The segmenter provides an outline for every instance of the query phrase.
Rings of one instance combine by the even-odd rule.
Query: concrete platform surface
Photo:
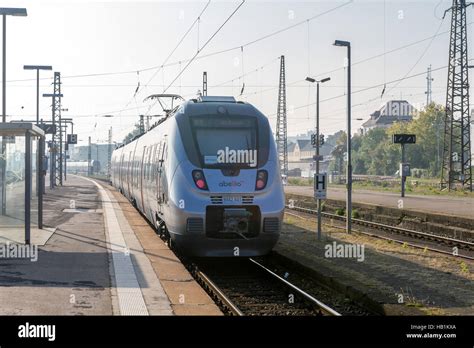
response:
[[[44,203],[44,223],[47,230],[35,234],[32,245],[37,251],[36,258],[4,253],[0,255],[0,315],[206,315],[222,315],[218,308],[154,231],[126,199],[111,187],[102,183],[69,174],[64,185],[53,190],[47,188]],[[3,241],[19,241],[21,233],[2,229]]]
[[[0,227],[0,244],[13,243],[20,244],[24,244],[25,240],[25,232],[24,227],[13,227]],[[44,246],[53,234],[57,228],[51,228],[47,227],[40,229],[32,227],[30,233],[30,243],[36,245]]]
[[[44,199],[44,226],[57,229],[43,246],[31,245],[37,247],[37,260],[29,258],[0,257],[0,315],[103,315],[112,314],[111,287],[107,249],[104,231],[104,220],[102,214],[82,214],[66,213],[62,210],[70,208],[71,204],[88,209],[100,209],[101,204],[96,187],[92,183],[69,177],[65,186],[52,190],[47,187]]]
[[[434,196],[436,195],[415,195],[407,194],[403,199],[403,206],[405,210],[410,210],[470,218],[474,218],[474,198],[464,197]],[[354,190],[352,197],[354,202],[360,203],[373,204],[393,208],[398,208],[400,198],[400,194],[388,192],[381,192],[366,190]],[[313,196],[313,188],[310,186],[285,186],[285,192],[295,194],[309,196]],[[328,187],[327,199],[342,200],[346,200],[346,190],[341,188]]]

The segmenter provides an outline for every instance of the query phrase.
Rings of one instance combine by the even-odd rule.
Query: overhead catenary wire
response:
[[[163,91],[162,93],[165,93],[183,73],[190,65],[199,54],[214,38],[235,14],[241,7],[245,2],[245,0],[242,0],[241,2],[227,18],[211,36],[206,41],[202,46],[188,62],[179,72],[173,79],[169,84]],[[149,108],[147,112],[148,116],[149,112],[154,105],[156,105],[157,101],[155,101]]]
[[[382,56],[383,55],[384,57],[389,53],[391,52],[383,52],[385,53],[381,53],[383,54],[378,56]],[[198,57],[194,60],[199,59],[206,57],[203,55]],[[354,65],[362,62],[360,61],[361,62],[357,62],[352,65]],[[182,64],[180,63],[184,61],[179,61],[178,64]],[[439,33],[439,35],[441,35],[444,33]],[[136,73],[136,70],[132,71],[135,73]],[[277,88],[275,87],[271,89]],[[261,90],[259,93],[262,92]],[[306,22],[306,21],[307,20],[303,21]],[[238,46],[241,47],[243,46]],[[182,70],[181,68],[180,71]],[[404,48],[406,48],[405,46]],[[401,49],[400,47],[399,49]],[[167,64],[166,66],[168,66]],[[164,87],[164,84],[163,85]]]
[[[431,46],[435,38],[439,32],[444,22],[444,17],[440,22],[440,23],[435,33],[431,38],[427,45],[418,58],[405,75],[406,76],[408,76],[419,63],[421,60],[425,55]],[[400,81],[390,88],[388,92],[392,91],[393,89],[397,87],[402,80]]]
[[[438,37],[449,33],[451,31],[447,30],[446,31],[438,32],[437,34],[429,36],[419,40],[414,41],[409,43],[387,51],[374,55],[365,58],[355,62],[351,64],[352,67],[384,56],[405,49],[422,43],[426,41],[431,40]],[[316,79],[321,77],[338,71],[344,69],[344,67],[340,67],[320,73],[312,77]],[[287,87],[304,81],[304,79],[300,79],[289,83],[288,82]],[[259,93],[265,93],[274,90],[278,88],[278,86],[260,91]],[[467,22],[467,26],[471,26],[474,22],[472,21],[468,23]],[[254,92],[250,92],[247,94],[254,94]]]
[[[267,39],[306,23],[306,21],[312,21],[320,17],[337,10],[354,2],[354,0],[350,0],[342,4],[317,14],[313,16],[292,25],[286,27],[265,35],[253,40],[240,45],[216,51],[197,57],[193,60],[198,60],[240,49],[242,46],[246,47]],[[92,77],[116,75],[129,74],[136,74],[138,70],[140,73],[158,69],[162,67],[169,67],[176,66],[182,63],[185,63],[194,58],[189,58],[165,64],[156,65],[140,69],[127,70],[111,72],[104,72],[61,76],[62,79]],[[23,79],[9,80],[6,82],[15,82],[36,81],[36,79],[30,78],[28,79]],[[47,77],[41,78],[39,80],[50,80],[53,78]]]
[[[386,82],[387,85],[416,77],[421,76],[426,74],[426,71],[422,71],[424,72],[417,73],[413,75],[407,76],[390,81]],[[376,88],[378,88],[384,85],[384,83],[380,83],[375,85],[374,85],[354,91],[353,90],[352,94],[356,94],[369,90]],[[344,97],[344,93],[339,95],[320,100],[320,104],[321,103],[325,102],[343,97]],[[298,106],[293,108],[293,110],[296,110],[315,105],[315,102],[311,103],[310,103],[303,105]],[[432,69],[432,72],[445,69],[449,67],[447,66],[448,65]],[[275,114],[277,113],[274,113],[266,116],[270,117],[277,115]],[[474,58],[469,59],[469,62],[470,61],[474,60]]]
[[[188,62],[180,71],[171,82],[163,91],[164,94],[182,74],[196,58],[199,54],[214,38],[220,31],[228,22],[241,7],[245,2],[245,0],[242,0],[241,2],[228,17],[221,25],[206,41],[202,46],[203,47],[199,48],[195,54]]]
[[[243,78],[248,76],[249,75],[257,72],[261,69],[263,69],[273,64],[280,59],[280,55],[267,63],[258,67],[258,68],[249,71],[231,79],[211,86],[209,86],[214,88],[217,87],[232,87],[230,86],[224,86],[230,83],[232,83],[237,80],[243,79]],[[248,86],[251,87],[256,87],[254,86]]]
[[[210,4],[211,0],[209,0],[201,11],[200,13],[187,30],[172,50],[165,59],[161,65],[157,67],[157,69],[154,73],[141,89],[139,84],[133,96],[127,103],[125,106],[126,109],[134,99],[136,104],[136,97],[143,89],[147,88],[152,81],[160,71],[162,71],[163,77],[163,85],[164,83],[164,73],[163,68],[188,35],[196,24],[197,22],[199,25],[200,18],[204,13]],[[182,62],[179,62],[180,67]],[[140,71],[137,71],[138,75]]]

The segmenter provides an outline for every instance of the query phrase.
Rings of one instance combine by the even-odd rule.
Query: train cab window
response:
[[[193,136],[200,159],[203,167],[212,168],[229,166],[243,168],[255,168],[257,165],[258,148],[257,129],[257,120],[253,117],[238,117],[226,118],[221,116],[219,117],[195,117],[191,118],[192,130]]]

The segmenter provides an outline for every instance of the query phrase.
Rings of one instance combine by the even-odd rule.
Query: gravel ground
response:
[[[474,262],[405,246],[355,234],[348,235],[340,230],[323,224],[323,239],[318,243],[316,236],[316,220],[312,218],[302,218],[286,214],[284,228],[275,251],[304,265],[311,268],[343,285],[357,290],[382,305],[386,315],[434,314],[439,315],[474,315]],[[357,244],[364,247],[364,260],[360,261],[353,257],[328,258],[324,256],[327,250],[334,242],[338,244]]]

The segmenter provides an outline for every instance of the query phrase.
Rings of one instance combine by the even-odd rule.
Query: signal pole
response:
[[[277,148],[280,165],[280,169],[283,175],[288,175],[288,162],[287,139],[287,120],[286,97],[285,68],[285,57],[282,55],[280,59],[280,74],[279,87],[278,100],[277,115],[276,138]]]
[[[314,139],[313,144],[316,148],[315,152],[316,170],[315,181],[320,179],[318,177],[320,173],[320,162],[321,158],[320,153],[320,148],[324,142],[324,136],[320,132],[319,102],[319,87],[320,83],[324,83],[331,80],[329,77],[320,80],[316,80],[307,76],[306,81],[313,83],[317,82],[316,83],[316,126]],[[321,214],[321,199],[317,198],[317,235],[318,240],[321,240],[322,223]]]
[[[59,72],[54,72],[53,94],[43,94],[43,97],[52,97],[52,123],[54,131],[50,151],[50,187],[51,189],[58,185],[62,185],[62,138],[61,115],[61,97],[62,97],[60,85],[61,85]]]
[[[426,102],[426,108],[432,101],[432,82],[434,79],[432,78],[431,71],[431,63],[427,69],[427,78],[426,76],[427,84],[427,90],[425,93],[427,97]]]

